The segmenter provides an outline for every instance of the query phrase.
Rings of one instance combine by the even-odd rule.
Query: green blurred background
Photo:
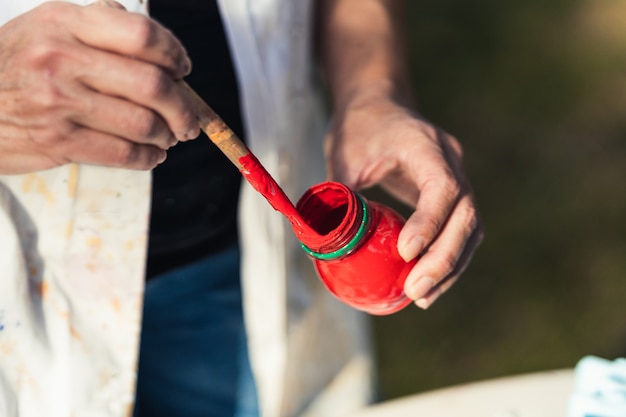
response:
[[[610,358],[626,355],[626,94],[626,0],[529,0],[513,2],[498,0],[453,1],[449,0],[408,1],[407,20],[414,83],[422,114],[458,138],[464,145],[467,168],[486,227],[486,238],[461,280],[426,312],[410,307],[395,315],[373,318],[382,392],[388,399],[446,386],[507,375],[573,366],[583,355],[592,354]]]

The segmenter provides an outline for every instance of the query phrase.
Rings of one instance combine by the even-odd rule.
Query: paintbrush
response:
[[[254,189],[264,196],[273,208],[281,213],[289,220],[296,235],[300,239],[304,236],[317,237],[320,235],[305,222],[292,203],[281,188],[249,149],[204,100],[184,81],[178,81],[183,90],[193,102],[195,112],[201,128],[209,138],[237,168]]]
[[[187,95],[193,102],[197,119],[198,119],[201,129],[206,133],[209,138],[236,167],[241,171],[244,169],[240,159],[251,154],[250,150],[202,98],[184,81],[180,81],[179,83]]]

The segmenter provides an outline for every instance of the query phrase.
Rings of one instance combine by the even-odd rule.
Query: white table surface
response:
[[[567,411],[568,401],[574,386],[574,374],[572,369],[542,372],[494,379],[454,386],[418,394],[377,404],[349,417],[547,417],[565,417]]]

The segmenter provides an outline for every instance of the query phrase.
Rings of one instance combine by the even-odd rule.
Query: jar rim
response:
[[[317,252],[311,249],[301,242],[300,245],[305,252],[311,257],[322,260],[328,260],[340,258],[352,252],[359,243],[364,235],[368,227],[370,218],[368,211],[367,205],[364,199],[360,194],[355,192],[354,194],[359,202],[362,210],[362,215],[359,227],[353,238],[340,248],[332,252],[324,253]]]

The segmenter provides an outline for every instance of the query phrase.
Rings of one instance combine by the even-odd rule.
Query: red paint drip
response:
[[[241,167],[240,171],[244,177],[253,188],[266,198],[266,199],[273,208],[285,216],[291,224],[294,231],[297,237],[300,241],[311,241],[316,242],[319,238],[319,234],[306,223],[282,189],[258,160],[251,152],[239,159]]]

